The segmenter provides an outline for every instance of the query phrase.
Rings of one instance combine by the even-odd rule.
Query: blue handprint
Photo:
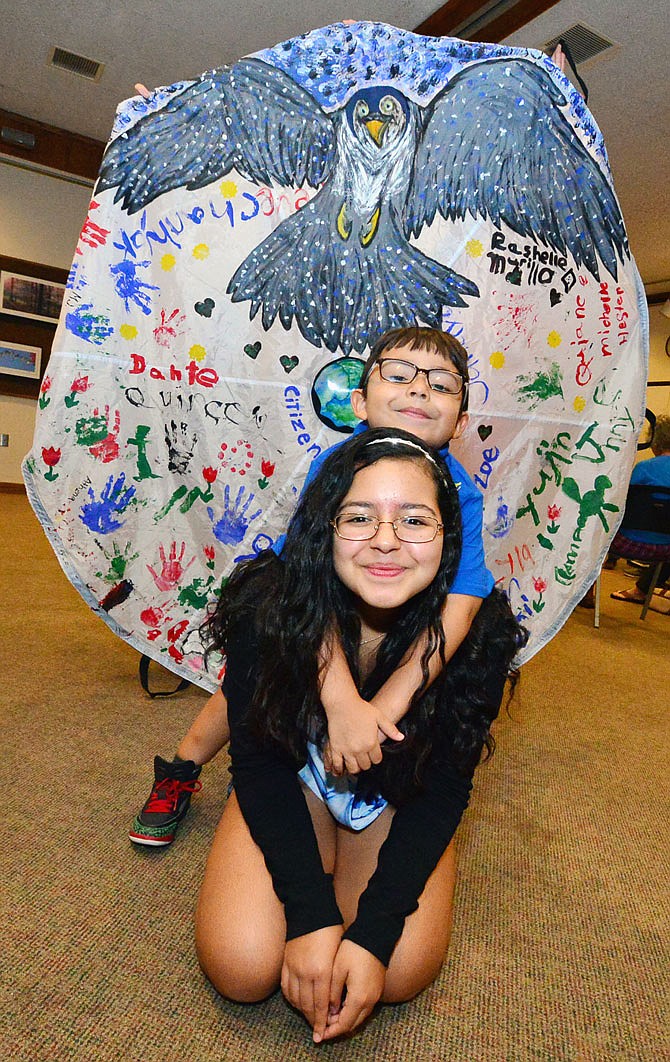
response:
[[[114,476],[110,475],[98,501],[92,488],[88,488],[88,495],[91,500],[83,505],[79,516],[83,523],[91,530],[102,534],[106,534],[121,528],[125,521],[117,520],[117,515],[121,515],[130,503],[135,494],[135,487],[124,488],[125,474],[121,473],[114,484]]]
[[[151,311],[151,296],[147,293],[151,290],[159,290],[158,286],[149,284],[141,280],[137,274],[138,268],[145,268],[150,265],[150,261],[136,262],[126,259],[110,267],[110,274],[115,278],[114,283],[116,292],[124,301],[126,312],[129,312],[131,301],[135,303],[145,315],[149,315]]]
[[[245,488],[240,487],[233,506],[230,502],[230,488],[227,484],[224,489],[224,507],[223,514],[216,523],[212,507],[207,508],[208,515],[213,524],[213,533],[218,540],[225,544],[239,544],[243,539],[251,522],[259,516],[262,510],[258,509],[253,515],[247,516],[247,512],[255,496],[251,492],[243,503]]]
[[[115,330],[108,319],[103,315],[94,315],[92,303],[87,303],[66,314],[66,328],[73,334],[86,341],[100,346]]]

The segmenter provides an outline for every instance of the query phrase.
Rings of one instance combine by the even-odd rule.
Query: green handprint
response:
[[[103,414],[102,415],[96,410],[93,416],[81,418],[76,422],[75,429],[78,444],[82,446],[90,446],[102,442],[109,435],[108,417]]]
[[[201,577],[195,577],[191,584],[182,588],[179,593],[178,598],[179,604],[185,607],[190,607],[200,611],[206,607],[210,599],[210,587],[214,581],[214,577],[210,576],[205,583]]]
[[[133,545],[129,542],[126,543],[122,552],[117,543],[113,541],[111,554],[103,550],[105,556],[110,563],[110,569],[103,578],[110,583],[115,583],[124,577],[127,565],[139,556],[139,552],[129,555]]]

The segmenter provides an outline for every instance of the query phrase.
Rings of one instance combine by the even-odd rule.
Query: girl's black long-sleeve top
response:
[[[244,818],[265,859],[277,895],[284,906],[288,940],[343,921],[335,896],[332,876],[324,872],[311,819],[297,773],[301,765],[277,744],[258,740],[249,726],[249,709],[255,689],[254,666],[258,648],[248,628],[243,637],[238,629],[229,640],[224,684],[231,735],[230,748],[234,789]],[[422,790],[396,809],[388,835],[379,852],[377,868],[360,897],[356,918],[343,937],[359,944],[387,966],[407,916],[415,910],[427,880],[451,840],[470,798],[471,774],[463,774],[451,761],[445,740],[443,748],[437,738],[424,770]]]

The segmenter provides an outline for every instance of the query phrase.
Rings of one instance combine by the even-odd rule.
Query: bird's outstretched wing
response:
[[[460,72],[426,109],[424,131],[415,159],[413,179],[405,215],[407,237],[415,235],[439,213],[448,220],[464,218],[467,213],[491,219],[497,226],[502,222],[521,235],[532,237],[562,254],[570,251],[578,266],[585,265],[595,278],[599,278],[598,256],[615,279],[617,275],[617,258],[629,253],[625,229],[618,203],[605,175],[588,152],[561,111],[567,101],[547,73],[528,60],[495,60],[471,65]]]
[[[331,169],[335,143],[332,122],[311,96],[283,72],[253,57],[209,72],[191,84],[159,110],[147,115],[111,142],[104,156],[96,191],[118,188],[114,200],[133,214],[164,193],[182,185],[191,190],[203,187],[234,169],[251,180],[270,185],[274,180],[283,186],[319,185]]]

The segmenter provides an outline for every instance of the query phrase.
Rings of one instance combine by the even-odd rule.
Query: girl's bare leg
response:
[[[269,996],[279,986],[285,939],[285,920],[282,906],[275,893],[261,852],[252,839],[233,791],[228,801],[216,833],[207,863],[196,914],[196,950],[203,972],[222,995],[240,1002],[257,1002]]]
[[[248,829],[233,792],[217,830],[207,864],[196,915],[196,948],[202,969],[217,990],[226,997],[243,1003],[263,1000],[279,987],[285,944],[285,918],[263,858]],[[455,849],[452,841],[427,883],[416,911],[409,916],[389,964],[382,1002],[395,1003],[411,999],[437,977],[445,957],[451,932],[453,896],[455,881]],[[324,805],[308,791],[306,795],[325,870],[333,870],[336,895],[346,926],[355,918],[359,897],[376,867],[380,848],[387,835],[394,811],[387,809],[371,826],[357,834],[336,826]]]

